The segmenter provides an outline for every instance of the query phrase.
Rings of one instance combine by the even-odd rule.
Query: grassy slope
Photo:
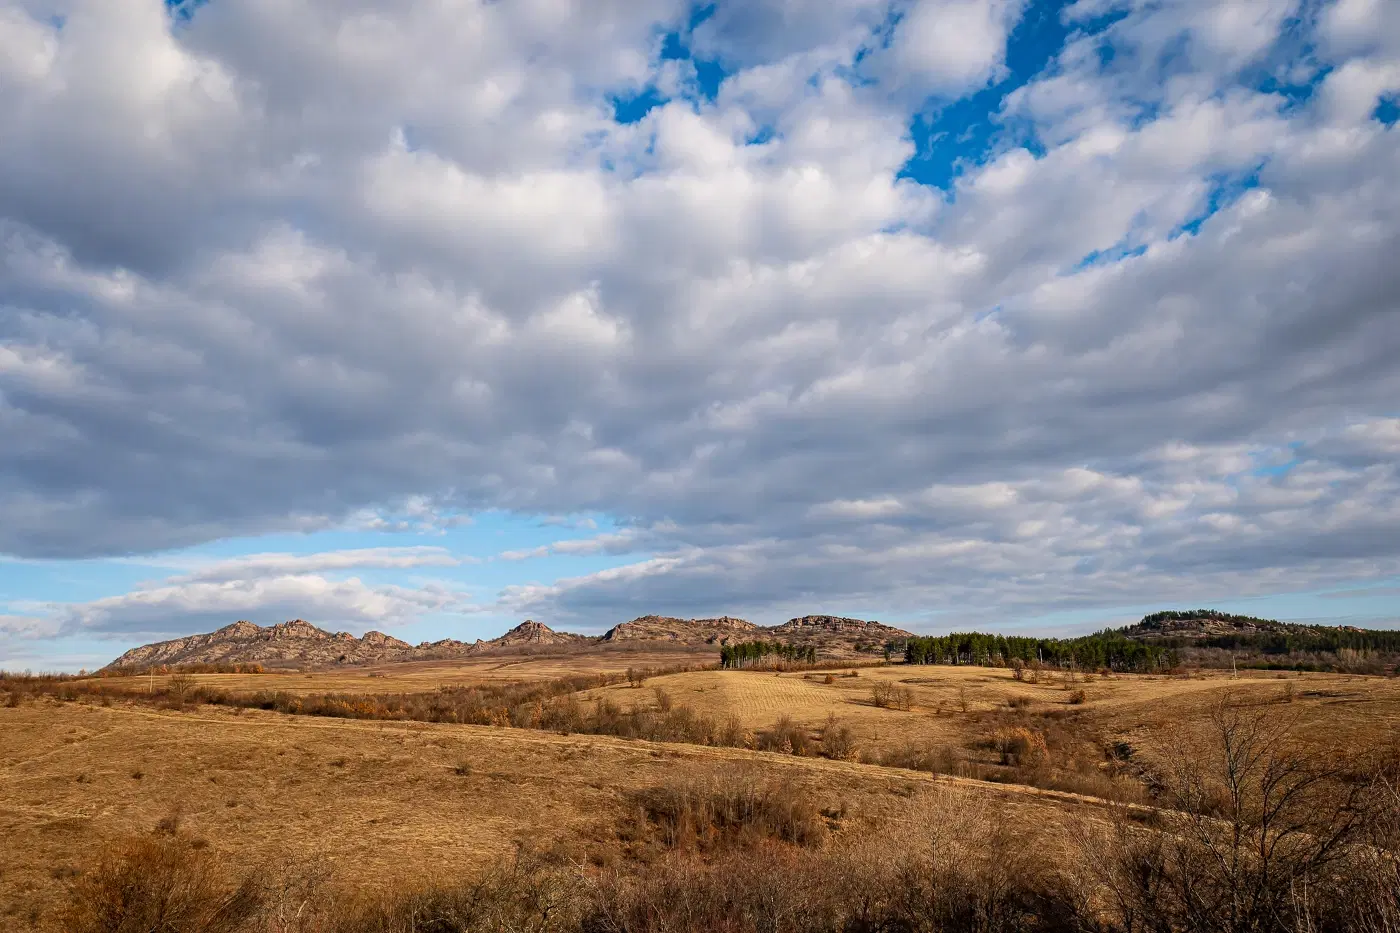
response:
[[[232,866],[319,859],[351,884],[463,871],[512,851],[516,840],[589,848],[608,845],[608,829],[628,805],[627,793],[709,768],[740,766],[796,777],[827,805],[848,808],[852,822],[899,814],[911,791],[936,784],[1013,809],[1093,806],[1069,795],[940,778],[908,771],[774,754],[481,727],[326,719],[207,707],[181,713],[119,703],[108,707],[43,699],[0,710],[0,835],[0,928],[18,927],[61,899],[69,870],[87,867],[94,845],[123,834],[148,831],[179,807],[184,828],[206,839]],[[1071,712],[1085,730],[1142,744],[1165,739],[1178,724],[1199,718],[1219,690],[1237,689],[1294,717],[1307,740],[1336,750],[1367,746],[1381,736],[1400,734],[1400,681],[1340,675],[1211,675],[1197,679],[1121,677],[1081,685],[1089,702],[1072,708],[1059,682],[1018,684],[1000,669],[893,666],[824,682],[824,675],[705,671],[657,677],[640,690],[622,685],[590,692],[622,704],[655,703],[658,685],[678,704],[721,715],[734,714],[756,730],[785,715],[817,727],[831,714],[852,725],[867,746],[917,742],[965,744],[1019,696],[1031,698],[1031,710]],[[436,684],[543,678],[570,672],[647,665],[636,657],[573,657],[405,666],[374,678],[361,671],[304,675],[209,675],[198,678],[228,687],[381,691],[432,689]],[[899,681],[915,693],[913,711],[878,709],[870,703],[870,684],[879,679]]]
[[[513,851],[517,839],[537,845],[573,844],[585,858],[589,845],[608,845],[607,829],[627,805],[627,792],[711,768],[750,767],[796,780],[831,807],[846,808],[853,822],[895,814],[913,791],[937,782],[964,793],[1010,799],[1015,807],[1045,808],[1077,804],[1072,796],[945,779],[907,771],[754,752],[483,727],[352,721],[249,712],[240,715],[210,706],[182,714],[120,704],[105,707],[44,699],[16,709],[0,708],[0,837],[6,840],[6,859],[0,867],[0,926],[48,911],[61,899],[68,874],[89,864],[91,851],[104,840],[148,831],[177,811],[183,828],[207,840],[230,866],[265,865],[281,859],[323,863],[351,884],[422,879],[425,873],[451,876]]]

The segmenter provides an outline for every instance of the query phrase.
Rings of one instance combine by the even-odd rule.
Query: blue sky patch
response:
[[[1006,96],[1046,69],[1054,60],[1071,31],[1060,19],[1066,2],[1037,5],[1025,15],[1009,37],[1006,59],[1006,75],[993,85],[954,101],[931,100],[912,120],[909,128],[916,150],[898,176],[950,192],[958,175],[994,156],[1007,128],[999,116]]]
[[[1373,118],[1388,127],[1393,127],[1400,118],[1400,95],[1393,95],[1380,99],[1373,113]]]

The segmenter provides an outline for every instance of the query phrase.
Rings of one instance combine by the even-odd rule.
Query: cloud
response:
[[[573,556],[603,554],[617,555],[634,553],[643,548],[649,535],[638,529],[627,529],[622,532],[600,534],[589,538],[561,540],[527,549],[508,550],[497,555],[500,560],[513,562],[549,556]]]
[[[354,577],[336,580],[313,574],[297,574],[211,581],[175,581],[85,603],[53,606],[51,612],[65,635],[81,633],[123,637],[167,635],[192,631],[207,631],[239,618],[268,623],[294,617],[307,619],[324,627],[358,630],[404,624],[430,612],[462,608],[463,595],[440,586],[412,588],[391,585],[371,586]]]
[[[1234,447],[1173,447],[1151,452],[1128,473],[1073,467],[1012,482],[933,484],[894,499],[829,502],[802,515],[799,533],[784,523],[755,522],[708,547],[692,547],[690,528],[683,539],[653,533],[647,544],[659,556],[617,569],[506,592],[502,604],[518,612],[588,620],[614,606],[640,610],[754,614],[767,619],[784,612],[873,608],[919,617],[934,609],[963,613],[986,624],[1060,610],[1158,602],[1207,601],[1296,589],[1299,578],[1314,584],[1385,578],[1400,570],[1400,559],[1390,547],[1400,493],[1400,475],[1388,459],[1354,472],[1324,458],[1336,439],[1325,435],[1295,446],[1286,471],[1262,470],[1256,464],[1275,462],[1273,451]],[[824,583],[835,576],[843,581],[839,591]]]
[[[1008,37],[1023,13],[1024,4],[1018,0],[918,0],[903,12],[890,46],[889,77],[894,83],[912,86],[925,94],[936,93],[957,97],[959,93],[983,85],[993,78],[1004,64]]]
[[[456,566],[468,561],[435,546],[352,549],[308,554],[262,553],[211,561],[160,561],[163,567],[187,563],[187,572],[139,585],[125,594],[77,603],[26,603],[24,615],[0,615],[0,632],[26,638],[81,634],[122,638],[163,636],[210,630],[240,618],[267,623],[302,617],[324,626],[355,630],[402,625],[433,613],[467,613],[476,611],[465,592],[437,583],[408,586],[368,583],[342,572],[360,568],[400,570],[412,568]]]
[[[333,529],[445,531],[485,508],[529,516],[605,515],[621,537],[556,543],[547,552],[646,555],[627,569],[502,594],[502,601],[601,619],[638,607],[680,612],[805,604],[988,608],[996,613],[1292,588],[1389,572],[1396,562],[1394,401],[1399,395],[1400,130],[1377,117],[1400,84],[1400,37],[1388,4],[1349,1],[1315,11],[1287,2],[1136,5],[1082,0],[1063,14],[1071,35],[1044,71],[1014,90],[1001,87],[1008,35],[1030,10],[1008,3],[723,3],[691,30],[689,8],[674,2],[574,4],[545,17],[531,4],[206,4],[175,29],[154,1],[73,3],[61,29],[25,4],[0,3],[0,438],[0,552],[29,557],[127,556],[240,535]],[[269,556],[62,615],[66,625],[121,632],[245,606],[308,605],[353,622],[405,619],[453,598],[325,578],[345,566]],[[990,133],[984,145],[948,138],[964,170],[946,191],[905,177],[918,115],[991,84],[999,101],[970,120]],[[671,32],[726,73],[712,101],[662,55]],[[632,124],[613,121],[613,101],[653,84],[675,94]]]
[[[254,554],[221,560],[194,568],[189,573],[173,579],[180,583],[220,583],[250,577],[285,575],[303,575],[361,567],[372,568],[402,569],[428,566],[451,567],[475,560],[454,556],[442,548],[425,546],[353,549],[305,554],[270,553]]]

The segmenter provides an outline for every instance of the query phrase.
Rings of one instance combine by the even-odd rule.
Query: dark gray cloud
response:
[[[909,6],[886,44],[871,32],[892,22],[883,3],[722,5],[694,41],[738,69],[713,104],[676,100],[629,127],[612,123],[610,96],[675,78],[657,58],[661,33],[685,22],[680,3],[484,4],[450,14],[435,4],[213,3],[174,33],[153,1],[73,3],[60,30],[38,2],[0,2],[0,371],[0,551],[21,556],[74,557],[136,553],[239,534],[323,528],[405,508],[614,515],[628,537],[569,548],[650,555],[635,567],[503,593],[504,605],[594,618],[640,608],[684,612],[784,605],[1060,607],[1168,598],[1187,582],[1205,593],[1251,593],[1396,572],[1396,398],[1400,398],[1400,131],[1374,118],[1377,102],[1400,89],[1400,34],[1388,3],[1348,0],[1295,23],[1285,2],[1242,18],[1231,3],[1133,6],[1105,35],[1077,37],[1047,72],[1007,100],[1000,119],[1030,128],[1043,153],[1003,144],[945,194],[897,177],[908,156],[909,87],[955,96],[994,75],[1021,7],[998,2]],[[934,16],[984,24],[983,42],[920,72],[907,57],[938,36]],[[1260,90],[1263,76],[1332,68],[1306,101]],[[877,45],[862,81],[836,67]],[[1132,64],[1160,60],[1169,39],[1180,52],[1165,75]],[[1118,4],[1077,3],[1084,23]],[[769,143],[746,145],[765,124],[778,131]],[[1124,52],[1105,64],[1093,43]]]

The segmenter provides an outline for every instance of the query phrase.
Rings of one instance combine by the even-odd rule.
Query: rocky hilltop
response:
[[[1198,610],[1173,610],[1154,613],[1144,616],[1140,622],[1121,630],[1128,637],[1141,640],[1150,640],[1167,638],[1182,639],[1206,639],[1229,635],[1240,635],[1244,636],[1305,630],[1307,626],[1248,616],[1231,614],[1215,610],[1202,609]]]
[[[549,646],[591,643],[594,639],[580,635],[558,632],[530,619],[494,640],[467,642],[449,638],[416,646],[374,630],[358,638],[346,632],[329,632],[299,619],[264,627],[242,620],[212,632],[151,644],[127,651],[108,666],[113,668],[164,665],[258,663],[268,667],[314,667],[460,658],[484,651],[525,646]]]
[[[758,638],[764,630],[747,620],[729,617],[698,619],[685,619],[648,615],[614,626],[601,637],[602,642],[616,642],[649,640],[694,645],[715,645]]]
[[[823,657],[840,657],[877,649],[886,643],[911,637],[911,633],[876,622],[821,615],[796,618],[777,626],[764,627],[736,617],[687,619],[649,615],[618,624],[599,637],[556,631],[542,623],[529,619],[494,640],[469,642],[447,639],[414,645],[373,630],[358,638],[346,632],[329,632],[299,619],[264,627],[242,620],[214,632],[155,643],[127,651],[108,666],[112,668],[172,665],[257,663],[269,667],[322,667],[461,658],[494,650],[528,650],[532,648],[643,647],[648,643],[699,649],[743,641],[764,640],[816,646]]]
[[[407,643],[374,630],[359,638],[345,632],[327,632],[303,620],[297,619],[265,627],[246,621],[239,621],[209,633],[160,642],[130,650],[114,661],[111,667],[139,667],[201,663],[258,663],[275,666],[292,663],[314,665],[345,663],[355,664],[395,658],[414,649]]]
[[[897,641],[913,637],[913,633],[877,622],[823,615],[814,615],[791,619],[785,623],[765,630],[768,636],[801,644],[848,643],[853,647],[857,644],[882,645],[889,641]]]
[[[486,642],[479,642],[484,647],[505,648],[523,646],[565,646],[590,644],[596,640],[587,636],[565,632],[557,632],[544,624],[533,620],[527,620],[499,637]]]

